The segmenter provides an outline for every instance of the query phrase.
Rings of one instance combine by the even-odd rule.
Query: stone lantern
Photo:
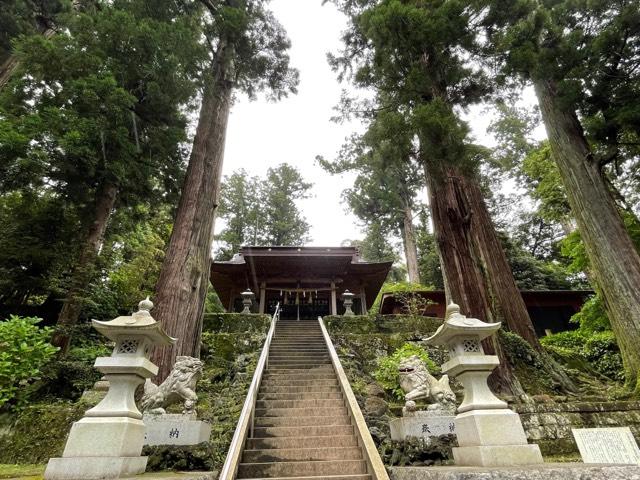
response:
[[[353,300],[355,296],[356,295],[352,293],[348,290],[345,290],[343,294],[341,296],[345,310],[344,316],[353,316],[355,315],[352,309],[353,304]]]
[[[244,307],[243,311],[240,313],[245,314],[250,314],[251,312],[251,308],[253,304],[253,299],[255,298],[255,294],[249,289],[247,289],[247,290],[241,293],[242,299],[243,297],[242,303]]]
[[[98,357],[94,365],[109,381],[109,390],[101,402],[86,412],[81,420],[74,423],[69,434],[62,458],[50,458],[45,474],[45,480],[56,480],[117,478],[145,472],[147,457],[140,457],[145,437],[145,429],[141,413],[136,406],[134,396],[136,388],[158,372],[158,367],[148,360],[154,346],[168,346],[176,341],[167,335],[149,313],[154,305],[148,298],[139,303],[139,310],[130,316],[122,316],[110,321],[92,321],[93,327],[116,344],[110,357]]]
[[[543,463],[538,445],[529,445],[518,414],[510,410],[507,404],[496,397],[488,387],[487,378],[500,363],[498,356],[485,354],[481,342],[499,330],[501,323],[487,323],[478,319],[468,318],[461,314],[459,306],[452,303],[447,308],[444,324],[426,342],[433,345],[445,345],[449,348],[450,359],[442,365],[442,372],[457,378],[464,386],[464,400],[457,410],[455,425],[459,447],[453,448],[455,464],[463,466],[502,466]]]

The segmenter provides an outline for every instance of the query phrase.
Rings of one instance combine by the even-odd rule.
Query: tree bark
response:
[[[413,213],[411,208],[409,205],[405,205],[403,212],[403,221],[401,229],[407,267],[408,278],[410,283],[420,283],[417,248],[415,236],[415,231],[413,223]]]
[[[221,40],[213,62],[213,72],[204,89],[199,119],[190,159],[169,244],[156,288],[155,307],[152,313],[170,335],[178,339],[174,346],[157,349],[152,356],[152,361],[160,367],[156,381],[161,382],[171,370],[177,355],[199,356],[204,306],[209,281],[215,210],[217,206],[220,187],[226,131],[232,98],[234,46]]]
[[[604,301],[607,312],[622,355],[628,387],[640,393],[640,379],[638,373],[640,369],[640,273],[640,257],[623,223],[598,161],[594,158],[574,109],[563,103],[552,80],[534,79],[534,86],[552,151],[560,172],[565,189],[591,264],[596,286]]]
[[[63,306],[59,314],[57,322],[57,327],[70,327],[77,323],[83,306],[82,296],[87,284],[92,280],[96,257],[104,240],[105,233],[115,202],[117,194],[117,186],[113,183],[106,181],[96,191],[96,199],[93,217],[94,219],[90,226],[80,251],[80,255],[71,275],[70,287],[66,295]],[[63,330],[53,335],[52,344],[60,348],[59,354],[63,356],[67,353],[70,344],[71,336],[67,328],[63,328]]]
[[[477,210],[487,209],[483,198],[479,205],[476,196],[469,198],[466,191],[467,184],[473,181],[463,177],[455,168],[445,167],[441,175],[433,175],[429,168],[425,166],[426,175],[436,242],[442,266],[447,302],[456,302],[460,307],[463,314],[475,317],[486,322],[500,321],[501,317],[495,309],[496,304],[488,277],[490,273],[483,263],[483,254],[478,244],[478,233],[472,231],[479,228],[493,228],[492,224],[484,224],[472,218]],[[490,384],[495,391],[509,394],[520,395],[524,392],[500,346],[495,335],[482,343],[487,354],[495,354],[499,356],[501,364],[491,375]],[[513,281],[512,272],[506,271]]]

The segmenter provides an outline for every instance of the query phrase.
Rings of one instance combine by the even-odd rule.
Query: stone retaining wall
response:
[[[522,404],[511,405],[512,409],[519,413],[529,441],[539,444],[544,454],[558,454],[573,453],[578,451],[571,432],[571,428],[621,427],[626,426],[630,428],[637,440],[640,440],[640,402],[611,401],[613,402],[582,402]]]

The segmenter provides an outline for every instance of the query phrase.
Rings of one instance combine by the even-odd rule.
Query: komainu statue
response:
[[[405,393],[405,405],[403,413],[416,411],[416,400],[426,400],[429,404],[427,410],[441,410],[450,412],[456,408],[456,398],[454,393],[449,386],[449,379],[447,375],[443,375],[440,380],[436,380],[428,371],[425,363],[415,354],[401,361],[398,367],[400,386]]]
[[[166,413],[165,408],[175,403],[184,402],[183,414],[188,414],[195,415],[195,407],[197,400],[197,396],[195,392],[196,384],[201,377],[203,364],[199,359],[187,356],[178,356],[170,374],[161,385],[157,386],[148,378],[144,385],[144,394],[141,400],[142,412],[154,414],[162,414]]]

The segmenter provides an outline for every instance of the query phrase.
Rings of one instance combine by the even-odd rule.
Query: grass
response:
[[[8,479],[19,478],[23,480],[41,480],[46,465],[20,465],[0,464],[0,479]]]

